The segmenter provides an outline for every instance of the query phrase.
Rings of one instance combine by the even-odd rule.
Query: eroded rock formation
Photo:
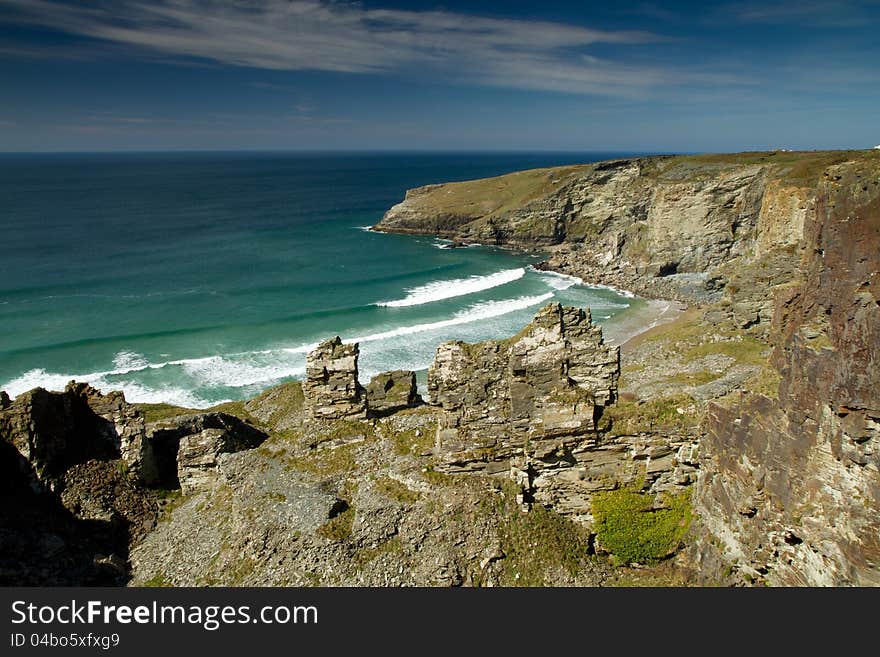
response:
[[[532,323],[512,339],[471,344],[452,342],[441,345],[429,370],[428,384],[432,403],[442,407],[435,448],[442,471],[502,473],[512,476],[522,488],[522,502],[535,501],[589,524],[593,493],[630,485],[653,493],[678,492],[693,482],[696,473],[694,453],[697,436],[692,433],[666,434],[640,432],[629,435],[610,431],[609,423],[602,421],[604,410],[616,401],[620,371],[619,348],[604,344],[600,327],[592,324],[588,310],[551,304],[538,311]]]
[[[527,440],[539,450],[548,449],[537,445],[563,437],[579,436],[594,430],[605,406],[615,401],[619,371],[619,349],[604,344],[600,328],[592,323],[588,311],[551,304],[539,311],[532,322],[514,339],[473,344],[450,342],[439,346],[428,373],[428,388],[431,401],[444,409],[443,421],[438,429],[437,448],[450,458],[479,461],[479,455],[492,455],[492,461],[522,450]]]
[[[371,417],[378,417],[416,406],[423,401],[418,393],[415,373],[408,370],[396,370],[378,374],[372,378],[365,391],[368,412]]]
[[[314,350],[307,355],[306,377],[303,383],[303,392],[305,399],[305,409],[312,418],[330,420],[336,419],[366,417],[366,400],[365,391],[358,381],[358,364],[359,348],[357,344],[344,344],[338,336],[323,342]]]
[[[165,488],[180,488],[187,492],[210,487],[217,481],[222,455],[257,447],[268,437],[265,433],[251,426],[234,416],[224,413],[213,412],[174,417],[148,425],[147,454],[140,476],[148,485]]]

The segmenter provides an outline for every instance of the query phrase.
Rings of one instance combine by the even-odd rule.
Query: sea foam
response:
[[[541,295],[525,296],[505,300],[489,301],[475,304],[456,313],[451,317],[447,319],[413,325],[399,327],[385,331],[354,337],[342,338],[345,343],[356,343],[380,341],[402,336],[435,330],[451,326],[470,323],[489,319],[532,307],[553,298],[553,293],[546,293]],[[319,343],[310,343],[296,347],[284,348],[283,351],[292,354],[300,354],[309,352],[315,349]]]
[[[487,275],[455,279],[434,281],[424,285],[406,290],[407,294],[404,298],[395,300],[378,302],[374,305],[385,307],[406,307],[420,305],[483,291],[507,284],[522,278],[525,274],[525,268],[503,270]]]
[[[582,286],[584,283],[583,279],[575,276],[551,271],[546,271],[534,269],[531,265],[528,269],[538,274],[545,283],[552,288],[558,290],[565,290],[576,285]]]

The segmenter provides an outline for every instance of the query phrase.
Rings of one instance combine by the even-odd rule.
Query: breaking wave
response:
[[[446,280],[438,280],[418,287],[407,289],[407,295],[403,298],[395,300],[378,302],[374,305],[385,307],[404,307],[415,306],[483,291],[507,284],[522,278],[525,274],[525,268],[512,269],[499,271],[488,275]]]

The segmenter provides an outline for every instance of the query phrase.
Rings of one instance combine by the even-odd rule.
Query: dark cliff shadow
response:
[[[127,564],[130,531],[129,522],[117,514],[106,520],[80,519],[64,506],[59,495],[36,486],[35,473],[30,463],[10,444],[0,440],[0,586],[122,586],[128,581]]]

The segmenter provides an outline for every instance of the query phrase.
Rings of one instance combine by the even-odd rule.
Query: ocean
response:
[[[122,390],[132,402],[168,402],[196,409],[251,396],[272,385],[304,375],[306,354],[320,340],[337,335],[361,344],[361,381],[387,369],[419,369],[421,382],[438,343],[453,339],[475,341],[514,335],[549,300],[590,308],[610,341],[621,341],[648,306],[646,301],[529,267],[541,257],[487,247],[450,248],[435,238],[367,232],[411,186],[497,175],[516,170],[602,160],[620,153],[453,154],[142,153],[0,155],[0,388],[13,396],[37,386],[58,390],[71,380],[86,381],[104,391]]]

